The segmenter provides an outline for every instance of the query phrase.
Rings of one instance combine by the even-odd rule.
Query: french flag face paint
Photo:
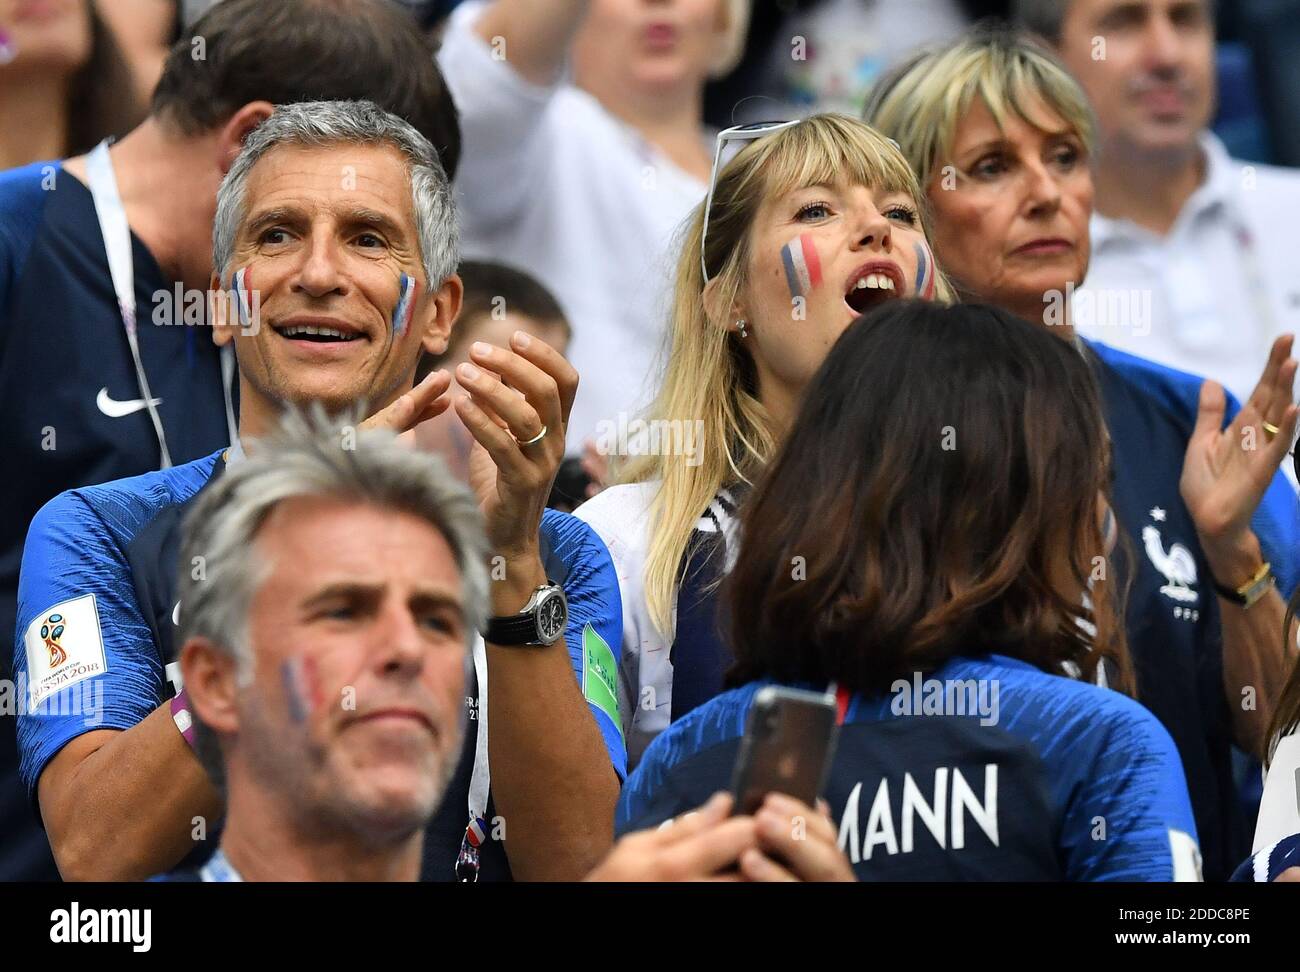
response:
[[[917,260],[917,274],[915,282],[914,295],[926,300],[933,299],[935,284],[935,270],[933,257],[928,247],[925,243],[918,241],[913,243]]]
[[[787,281],[792,297],[804,297],[814,286],[821,284],[822,276],[819,257],[810,234],[805,233],[786,244],[782,251],[782,259]]]
[[[231,288],[238,312],[240,326],[246,329],[250,328],[253,317],[251,295],[251,268],[245,267],[237,271],[232,277]]]
[[[418,292],[418,280],[402,272],[400,279],[399,299],[392,316],[392,323],[395,334],[400,335],[404,333],[411,321]]]
[[[294,656],[281,664],[281,677],[290,715],[295,722],[301,723],[306,721],[317,704],[315,669],[314,663],[309,659],[302,656]]]

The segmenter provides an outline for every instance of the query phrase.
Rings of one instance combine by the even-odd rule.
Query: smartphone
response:
[[[795,798],[812,807],[823,788],[833,757],[837,733],[837,712],[834,696],[778,686],[766,686],[758,691],[749,714],[746,733],[742,741],[733,773],[734,815],[756,814],[768,792],[778,792]]]

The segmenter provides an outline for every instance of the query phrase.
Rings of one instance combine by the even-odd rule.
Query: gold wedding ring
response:
[[[1264,430],[1270,439],[1280,433],[1280,428],[1262,419],[1261,424]]]
[[[544,424],[541,431],[531,439],[524,441],[517,440],[520,447],[524,447],[529,446],[541,441],[546,435],[548,431],[548,427]]]

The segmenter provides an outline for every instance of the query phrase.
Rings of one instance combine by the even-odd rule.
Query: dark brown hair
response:
[[[112,33],[96,11],[92,0],[84,0],[89,16],[91,39],[91,52],[88,60],[70,79],[68,94],[68,128],[64,156],[76,156],[88,152],[105,138],[123,136],[141,122],[147,113],[137,94],[130,66]]]
[[[1098,497],[1108,489],[1109,446],[1095,379],[1080,352],[1069,343],[994,307],[905,301],[889,304],[849,326],[812,381],[781,452],[746,507],[736,567],[727,582],[736,665],[728,678],[733,684],[767,676],[785,682],[837,683],[853,692],[884,693],[895,679],[937,669],[954,656],[999,652],[1059,674],[1072,663],[1089,679],[1104,656],[1115,661],[1111,684],[1132,685],[1111,571],[1096,569],[1105,550]]]
[[[368,100],[409,122],[432,142],[450,179],[454,177],[461,149],[459,126],[454,103],[434,59],[434,47],[407,10],[387,0],[225,0],[199,19],[171,49],[153,98],[152,112],[190,136],[215,129],[245,104],[263,99],[275,105],[322,100]],[[200,38],[202,58],[195,56]]]

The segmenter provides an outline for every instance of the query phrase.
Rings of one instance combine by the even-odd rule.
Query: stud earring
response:
[[[739,336],[742,340],[747,337],[746,322],[743,318],[737,321],[737,327]]]

